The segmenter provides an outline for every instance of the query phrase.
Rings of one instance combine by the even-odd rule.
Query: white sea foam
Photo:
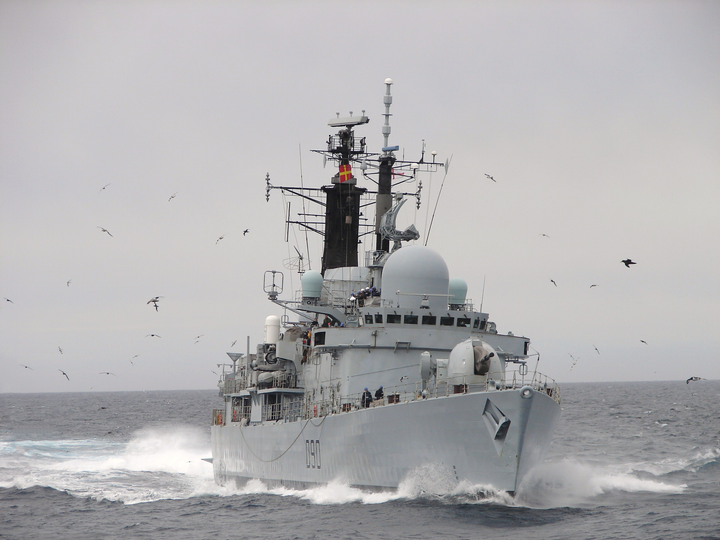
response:
[[[686,486],[669,483],[658,479],[641,478],[632,472],[633,468],[627,464],[607,465],[582,463],[569,458],[559,462],[543,464],[532,471],[525,479],[519,490],[517,500],[519,504],[527,504],[531,506],[579,506],[592,503],[593,498],[613,491],[630,492],[682,493]]]
[[[201,496],[230,496],[257,493],[299,498],[319,505],[339,505],[353,503],[378,504],[401,499],[431,498],[450,503],[520,505],[547,507],[592,504],[594,498],[612,492],[630,492],[680,493],[686,488],[663,479],[662,475],[682,470],[695,470],[720,458],[720,448],[700,450],[688,458],[670,458],[653,462],[610,464],[585,463],[570,459],[546,464],[529,473],[514,500],[506,493],[489,486],[458,483],[451,471],[440,465],[428,465],[411,471],[396,489],[373,491],[352,487],[342,479],[309,489],[269,488],[261,481],[253,480],[242,487],[215,485],[212,465],[202,460],[211,454],[206,432],[198,428],[177,426],[139,430],[126,444],[104,439],[0,442],[0,488],[47,486],[79,496],[119,501],[129,504],[166,499],[180,499]]]

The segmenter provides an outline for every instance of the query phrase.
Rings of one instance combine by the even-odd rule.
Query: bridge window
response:
[[[401,322],[401,315],[397,314],[388,314],[387,317],[387,323],[392,324],[400,324]]]
[[[418,316],[416,315],[405,315],[404,318],[404,323],[407,324],[418,324]]]
[[[445,316],[440,318],[440,325],[443,326],[453,326],[454,324],[454,317]]]
[[[375,323],[380,324],[384,323],[383,322],[383,315],[379,313],[375,314]]]
[[[369,314],[366,314],[365,317],[365,323],[368,324],[373,324],[373,316]]]
[[[325,338],[326,336],[324,331],[320,332],[316,332],[314,335],[314,343],[316,346],[319,345],[324,345],[325,343]]]
[[[422,317],[422,324],[425,325],[433,325],[433,326],[437,324],[437,317],[435,316],[425,315],[423,316]]]
[[[458,317],[457,322],[457,326],[460,327],[469,327],[471,322],[471,319],[466,317]]]

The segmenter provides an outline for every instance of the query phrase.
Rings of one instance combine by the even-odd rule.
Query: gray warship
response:
[[[447,265],[439,253],[417,242],[420,236],[414,225],[399,231],[395,222],[403,204],[414,197],[419,208],[422,185],[420,175],[448,168],[448,163],[436,163],[435,151],[426,161],[424,143],[420,160],[406,161],[397,156],[400,147],[389,145],[392,79],[385,80],[383,146],[380,152],[368,152],[365,137],[357,138],[354,130],[370,122],[367,116],[336,117],[327,124],[338,132],[330,136],[324,150],[313,150],[337,167],[329,185],[318,188],[274,186],[266,176],[266,200],[275,189],[320,204],[325,213],[293,223],[323,236],[322,271],[304,270],[300,264],[302,290],[283,300],[284,272],[273,270],[265,271],[264,288],[277,314],[266,317],[263,342],[244,354],[231,352],[218,384],[224,404],[212,411],[212,461],[216,483],[223,484],[258,479],[271,486],[305,487],[337,481],[369,489],[397,488],[405,478],[433,471],[459,484],[488,486],[514,494],[527,472],[544,458],[560,414],[560,390],[555,381],[530,368],[529,338],[499,331],[493,322],[467,298],[467,282],[451,276]],[[373,250],[358,253],[363,235],[371,235]],[[411,194],[400,191],[409,184],[417,187]],[[375,220],[365,218],[374,205]],[[371,188],[358,186],[359,175]]]

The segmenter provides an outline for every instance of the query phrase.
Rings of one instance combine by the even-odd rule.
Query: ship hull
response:
[[[371,488],[395,488],[410,475],[428,467],[444,472],[450,480],[491,486],[514,493],[526,473],[544,458],[560,413],[560,405],[546,394],[526,387],[522,389],[458,394],[443,397],[392,404],[292,422],[265,423],[243,426],[239,423],[213,426],[211,430],[215,480],[222,485],[231,482],[243,483],[253,477],[272,485],[303,486],[322,484],[337,480],[356,486]]]

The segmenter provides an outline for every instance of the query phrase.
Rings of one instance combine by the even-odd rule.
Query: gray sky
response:
[[[283,200],[278,191],[265,203],[265,173],[278,185],[298,185],[301,171],[306,185],[326,185],[334,171],[309,150],[324,148],[331,116],[365,110],[371,121],[357,130],[377,152],[382,145],[384,79],[393,78],[392,136],[407,158],[419,158],[423,138],[441,161],[453,157],[428,244],[443,255],[453,277],[463,277],[478,308],[486,279],[483,307],[502,330],[527,335],[541,355],[539,370],[561,382],[720,378],[720,32],[720,5],[716,2],[106,2],[0,1],[0,297],[0,342],[0,392],[27,392],[213,388],[226,351],[244,352],[248,334],[253,345],[262,338],[265,316],[282,313],[261,292],[264,270],[284,270],[287,300],[300,279],[282,265],[295,251],[284,240]],[[444,175],[424,176],[422,208],[407,203],[398,221],[403,228],[413,221],[423,233]],[[311,264],[319,268],[320,242],[311,237]],[[147,300],[162,295],[157,313]],[[629,270],[620,261],[628,257],[638,262]],[[301,248],[305,237],[292,230]]]

